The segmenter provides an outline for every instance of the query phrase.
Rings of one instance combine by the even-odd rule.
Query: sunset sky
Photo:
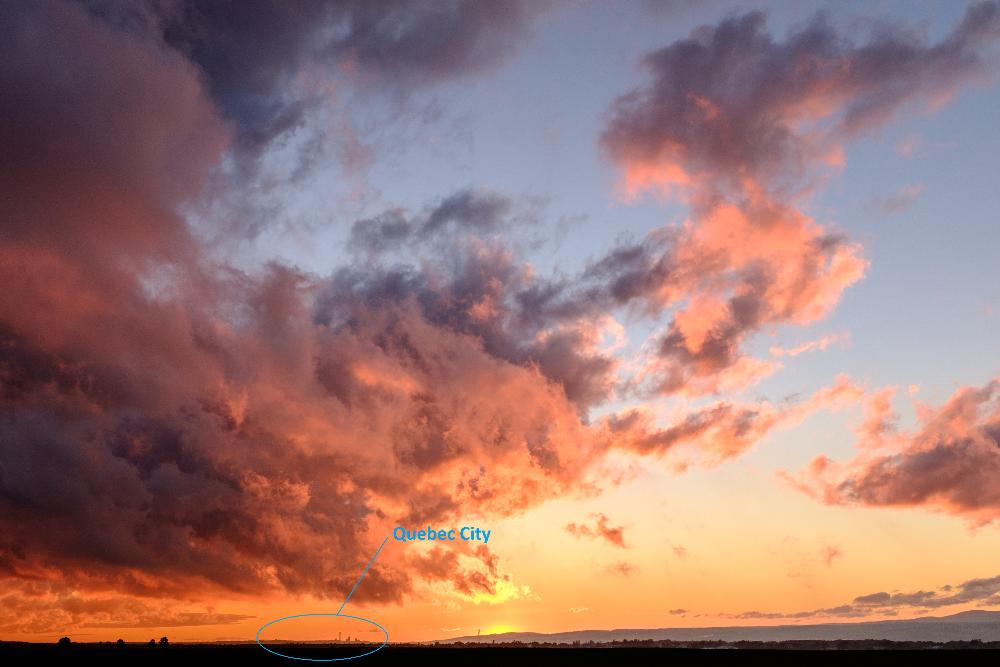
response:
[[[0,639],[250,640],[264,622],[297,613],[334,613],[392,528],[488,528],[489,542],[387,543],[343,611],[383,624],[394,642],[493,632],[823,622],[939,615],[1000,604],[1000,2],[898,1],[370,2],[37,1],[0,5]],[[324,630],[304,623],[280,636],[317,638]]]

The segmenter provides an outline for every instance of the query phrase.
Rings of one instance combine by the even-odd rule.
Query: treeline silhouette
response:
[[[769,641],[745,640],[734,641],[714,640],[618,640],[606,642],[576,641],[570,643],[542,642],[458,642],[433,645],[439,648],[560,648],[637,648],[778,650],[816,651],[821,650],[929,650],[952,649],[975,650],[981,649],[1000,650],[1000,641],[958,640],[945,642],[931,641],[902,641],[877,639],[855,640],[791,640]]]
[[[538,642],[490,642],[393,644],[354,663],[359,667],[433,664],[437,667],[532,667],[536,665],[582,667],[615,667],[724,665],[735,667],[758,664],[770,667],[785,665],[798,667],[882,665],[896,667],[930,662],[949,666],[1000,665],[1000,642],[960,641],[818,640],[754,641],[718,641],[620,640],[608,642],[582,641],[570,644]],[[232,665],[242,667],[302,664],[282,659],[261,649],[253,642],[222,643],[148,642],[70,642],[68,637],[65,642],[43,644],[0,641],[0,665],[62,664],[83,665],[142,665],[146,667],[221,667]],[[309,660],[328,660],[356,656],[377,644],[344,644],[284,643],[267,645],[283,653]]]

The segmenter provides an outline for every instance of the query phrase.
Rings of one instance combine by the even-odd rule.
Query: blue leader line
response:
[[[340,615],[340,613],[351,597],[356,589],[363,579],[371,566],[374,562],[387,541],[389,536],[387,535],[383,542],[373,556],[342,604],[336,615]]]
[[[268,622],[257,631],[256,638],[258,645],[265,650],[281,657],[295,660],[313,662],[330,662],[356,659],[370,655],[380,650],[386,646],[389,638],[387,630],[377,622],[359,617],[340,614],[346,605],[374,562],[390,536],[386,537],[374,554],[340,607],[335,614],[327,613],[311,613],[288,616]],[[269,626],[286,620],[311,616],[324,616],[348,618],[367,622],[380,629],[384,634],[384,640],[381,645],[365,653],[354,656],[327,658],[309,658],[289,655],[281,653],[265,646],[260,639],[261,632]]]

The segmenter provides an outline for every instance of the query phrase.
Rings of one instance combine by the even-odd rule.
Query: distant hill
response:
[[[547,642],[552,643],[593,642],[606,642],[626,640],[663,640],[686,641],[714,640],[729,641],[845,640],[881,639],[896,641],[935,641],[940,642],[965,640],[1000,641],[1000,611],[974,610],[941,617],[925,617],[907,620],[767,626],[725,626],[721,627],[588,630],[554,633],[515,632],[490,635],[460,637],[444,640],[448,642]]]

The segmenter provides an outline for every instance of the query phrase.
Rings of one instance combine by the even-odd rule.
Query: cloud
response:
[[[640,243],[622,246],[594,264],[590,275],[601,277],[616,300],[639,302],[654,314],[670,309],[672,318],[650,359],[640,388],[649,393],[715,393],[749,386],[775,370],[775,366],[742,353],[748,338],[763,327],[814,322],[831,312],[844,290],[862,278],[867,266],[859,245],[797,210],[798,202],[815,187],[818,176],[843,164],[843,144],[884,123],[908,104],[940,104],[968,82],[984,75],[988,68],[981,51],[1000,34],[1000,11],[994,2],[971,5],[964,17],[941,42],[928,44],[900,26],[888,24],[861,43],[840,34],[820,16],[779,42],[766,32],[764,13],[753,12],[696,29],[689,37],[649,53],[642,60],[647,82],[616,99],[600,143],[622,174],[622,192],[630,198],[649,191],[679,196],[691,205],[692,215],[683,225],[660,228]]]
[[[817,410],[835,410],[858,403],[865,391],[845,376],[838,376],[834,383],[817,391],[806,400],[782,405],[775,405],[765,401],[743,404],[731,402],[721,402],[685,413],[674,423],[664,427],[656,425],[650,413],[638,408],[612,415],[608,419],[608,425],[618,448],[629,450],[645,455],[661,455],[677,448],[688,450],[687,461],[699,460],[708,465],[714,465],[743,453],[775,429],[796,426]]]
[[[608,567],[606,570],[612,574],[624,577],[627,577],[637,573],[639,568],[625,561],[621,561],[613,564]]]
[[[804,342],[790,348],[785,348],[778,346],[771,346],[768,351],[772,356],[779,357],[794,357],[809,352],[820,350],[825,350],[831,345],[837,342],[848,340],[848,335],[844,333],[842,334],[828,334],[816,339]]]
[[[624,528],[620,526],[614,526],[610,524],[607,516],[602,513],[598,513],[591,516],[596,520],[593,526],[572,522],[563,527],[567,532],[576,537],[600,538],[606,541],[612,545],[621,548],[627,548],[623,536]]]
[[[751,335],[767,325],[811,323],[823,317],[835,306],[843,290],[861,278],[868,263],[860,257],[860,247],[756,189],[736,203],[719,202],[679,227],[659,229],[641,242],[620,247],[590,267],[584,276],[601,284],[590,292],[613,302],[638,305],[652,315],[670,311],[672,319],[662,335],[651,344],[645,371],[634,380],[635,389],[652,394],[704,394],[744,388],[775,370],[775,364],[746,356],[742,350]]]
[[[916,200],[923,194],[925,186],[917,184],[915,185],[906,185],[902,186],[891,195],[883,199],[877,199],[872,201],[870,208],[884,215],[892,215],[904,212],[911,207]]]
[[[834,560],[843,556],[843,552],[838,547],[831,545],[826,545],[821,550],[820,559],[827,567],[831,567]]]
[[[455,234],[463,232],[481,236],[507,230],[523,219],[524,211],[515,215],[514,204],[510,199],[493,192],[470,189],[465,189],[448,196],[419,216],[409,216],[405,210],[397,208],[388,209],[375,217],[356,221],[351,228],[349,243],[350,249],[375,255],[400,248],[412,243],[425,242],[443,233]]]
[[[911,432],[898,430],[891,403],[896,388],[883,389],[866,400],[866,416],[858,431],[858,456],[843,465],[823,456],[818,457],[795,476],[784,475],[798,488],[828,504],[844,505],[922,507],[964,517],[974,524],[984,524],[1000,519],[1000,385],[1000,381],[994,380],[981,387],[962,387],[938,408],[918,404],[920,426]]]
[[[321,3],[289,3],[276,0],[247,0],[239,3],[149,2],[88,2],[94,18],[145,41],[162,43],[187,59],[202,72],[211,95],[227,120],[235,126],[239,147],[254,152],[303,125],[308,108],[322,100],[325,92],[347,78],[362,85],[372,79],[381,87],[394,87],[405,95],[417,88],[480,72],[501,62],[526,40],[534,17],[544,11],[546,3],[529,3],[516,0],[485,4],[466,0],[428,5],[393,0],[374,4],[360,0],[338,0]]]
[[[152,602],[147,599],[125,595],[89,595],[51,582],[37,581],[8,582],[0,599],[0,631],[7,633],[52,633],[73,631],[79,629],[116,628],[166,628],[231,625],[255,618],[249,615],[217,612],[211,607],[192,612],[190,603],[159,600]]]
[[[919,101],[936,104],[952,95],[963,83],[986,72],[987,64],[979,52],[984,43],[997,38],[1000,12],[995,2],[971,4],[962,20],[938,43],[928,44],[901,26],[885,25],[860,44],[836,32],[821,15],[778,42],[765,32],[765,14],[758,12],[727,18],[715,26],[700,27],[688,38],[647,54],[642,62],[652,82],[618,99],[601,142],[615,161],[625,167],[628,189],[654,184],[719,188],[744,188],[742,181],[790,185],[813,165],[840,162],[840,143],[880,125],[905,105]]]
[[[922,138],[916,134],[910,134],[899,141],[896,145],[895,149],[898,154],[905,159],[909,159],[915,156],[922,149],[924,142]]]
[[[416,555],[409,559],[407,565],[423,582],[442,582],[449,585],[453,594],[478,604],[484,602],[495,604],[518,598],[532,596],[529,586],[515,586],[510,574],[500,571],[498,558],[484,544],[477,547],[436,547],[425,556]]]
[[[59,272],[60,253],[77,258],[87,255],[115,265],[151,256],[164,261],[182,261],[195,243],[183,219],[176,212],[175,203],[193,198],[202,190],[205,178],[228,144],[228,135],[200,81],[197,70],[177,54],[156,43],[150,44],[91,20],[79,6],[67,3],[42,2],[5,6],[0,36],[0,86],[5,92],[0,101],[0,112],[6,120],[0,128],[0,144],[7,160],[18,167],[0,173],[0,195],[4,202],[5,261],[18,262],[24,270]],[[97,283],[110,274],[96,263],[91,279]],[[102,242],[113,237],[113,248]]]
[[[727,616],[740,619],[800,619],[820,617],[841,617],[858,618],[870,616],[893,616],[902,611],[920,612],[958,605],[994,606],[1000,603],[1000,576],[988,578],[972,579],[956,585],[945,585],[935,590],[922,590],[907,592],[892,592],[882,591],[858,596],[848,603],[832,607],[794,612],[767,612],[751,611]]]
[[[826,313],[865,268],[856,245],[798,212],[763,187],[745,187],[735,199],[698,206],[690,225],[657,230],[639,244],[618,246],[576,276],[541,277],[518,254],[511,230],[525,222],[519,203],[488,191],[461,189],[414,213],[393,209],[354,226],[350,243],[366,252],[319,275],[276,262],[251,270],[228,265],[200,241],[185,213],[213,203],[216,170],[292,130],[309,100],[298,78],[308,63],[352,67],[411,86],[490,67],[519,40],[533,10],[466,2],[431,6],[407,4],[89,4],[40,2],[4,6],[0,34],[0,150],[17,168],[0,171],[0,441],[16,445],[0,449],[0,577],[9,582],[47,582],[55,588],[34,594],[17,632],[89,623],[229,623],[238,619],[195,604],[219,595],[302,595],[341,600],[392,525],[450,521],[470,512],[487,519],[513,516],[549,499],[600,490],[600,463],[612,449],[653,456],[676,450],[713,463],[745,451],[771,430],[854,400],[856,389],[844,378],[800,402],[781,404],[724,401],[676,414],[662,427],[646,409],[591,419],[590,411],[621,390],[620,362],[606,344],[623,333],[612,313],[622,307],[656,318],[672,312],[647,369],[628,389],[653,393],[707,392],[748,382],[773,368],[742,355],[741,344],[762,326],[813,321]],[[502,571],[495,556],[484,549],[413,557],[387,551],[370,570],[351,604],[396,603],[422,587],[438,587],[468,602],[491,604],[533,595]],[[613,536],[621,529],[598,522],[595,529]],[[635,568],[620,562],[614,571],[627,576]]]
[[[602,324],[592,321],[524,329],[504,308],[512,287],[530,283],[530,271],[498,242],[470,239],[441,250],[454,263],[398,267],[344,266],[323,277],[275,263],[249,273],[217,262],[196,237],[182,212],[209,196],[211,173],[232,151],[231,112],[218,108],[220,89],[185,52],[149,36],[145,15],[136,27],[65,2],[5,6],[0,53],[1,150],[17,167],[0,173],[0,215],[5,221],[0,261],[0,440],[17,444],[0,452],[0,575],[11,580],[49,580],[85,592],[186,599],[285,592],[342,600],[387,529],[398,522],[438,521],[474,507],[484,517],[508,516],[542,500],[588,488],[586,469],[604,447],[583,417],[584,406],[606,394],[613,362],[598,349]],[[439,202],[416,233],[467,226],[479,234],[506,214],[505,199],[462,191]],[[391,554],[374,565],[351,603],[398,602],[435,573],[411,571]],[[479,557],[450,573],[451,591],[499,600],[527,594]],[[262,72],[261,95],[270,95],[271,74]],[[265,64],[252,61],[241,76]],[[134,619],[153,618],[137,608]]]

